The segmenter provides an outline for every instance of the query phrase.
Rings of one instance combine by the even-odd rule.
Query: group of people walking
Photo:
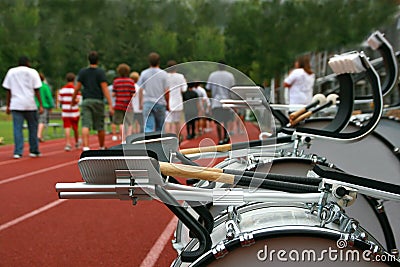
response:
[[[99,149],[105,149],[105,103],[108,103],[108,111],[114,125],[113,134],[118,126],[121,134],[125,130],[127,133],[160,131],[176,133],[182,141],[181,133],[183,116],[186,124],[187,139],[192,139],[197,134],[209,129],[210,120],[216,122],[216,126],[219,144],[229,143],[228,123],[232,120],[233,115],[231,110],[222,107],[220,100],[230,98],[230,88],[235,85],[235,78],[233,74],[225,69],[226,64],[222,61],[218,63],[218,69],[209,75],[204,89],[199,82],[187,82],[183,74],[177,72],[177,63],[172,60],[168,61],[168,67],[166,71],[160,68],[160,56],[154,52],[150,53],[148,57],[149,67],[140,73],[131,72],[129,65],[122,63],[117,68],[118,77],[114,79],[110,91],[105,71],[99,67],[99,57],[97,51],[91,51],[88,56],[89,66],[80,70],[76,77],[74,73],[66,73],[66,83],[58,92],[57,99],[61,106],[63,123],[65,134],[65,150],[70,151],[73,145],[78,149],[81,145],[84,151],[90,149],[89,142],[90,129],[97,131]],[[22,158],[24,141],[22,130],[24,120],[28,121],[30,156],[37,157],[41,155],[38,142],[43,141],[42,131],[48,120],[50,110],[54,107],[50,89],[36,70],[31,68],[27,57],[20,57],[18,66],[9,70],[3,82],[3,86],[7,92],[7,105],[6,112],[12,115],[15,147],[14,152],[14,158]],[[309,66],[309,61],[300,60],[296,62],[295,68],[285,81],[285,85],[292,88],[290,95],[294,102],[297,93],[301,93],[302,104],[307,102],[309,97],[312,93],[312,86],[314,75]],[[78,126],[81,120],[81,132],[82,144],[79,139]],[[302,83],[311,88],[311,94],[305,91]],[[71,128],[74,133],[74,145],[70,137]],[[127,131],[124,126],[136,129]]]

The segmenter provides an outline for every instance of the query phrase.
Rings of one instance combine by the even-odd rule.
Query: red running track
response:
[[[58,182],[75,182],[82,181],[77,165],[81,150],[64,152],[64,141],[60,139],[40,143],[40,149],[43,155],[39,158],[29,158],[27,145],[22,159],[12,159],[13,146],[0,146],[0,266],[169,266],[177,256],[171,245],[171,241],[176,219],[167,208],[157,201],[144,201],[133,207],[130,201],[108,200],[59,200],[54,186]],[[204,146],[216,141],[215,131],[192,140],[182,142],[181,147],[194,147],[200,144]],[[250,139],[257,139],[258,130],[250,124]],[[119,143],[111,141],[111,136],[107,136],[105,144],[109,147]],[[97,145],[97,136],[91,136],[90,144]],[[232,141],[236,142],[245,138],[235,135]]]

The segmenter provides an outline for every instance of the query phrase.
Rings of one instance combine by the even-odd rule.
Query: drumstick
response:
[[[317,112],[332,105],[335,105],[338,97],[339,96],[335,94],[331,94],[326,98],[327,102],[326,103],[316,108],[301,115],[294,120],[290,122],[290,125],[293,126],[297,124],[301,121],[304,120]]]
[[[290,142],[291,140],[291,136],[285,136],[283,137],[273,138],[269,138],[265,140],[253,140],[245,142],[236,143],[230,144],[226,144],[213,146],[182,149],[179,152],[186,155],[191,154],[197,153],[212,152],[225,152],[233,150],[243,149],[251,147],[267,145],[271,145],[279,143],[283,143]]]
[[[207,167],[195,166],[191,165],[191,170],[202,171],[209,171],[218,173],[222,174],[223,173],[227,174],[244,176],[256,178],[278,181],[303,184],[310,185],[318,185],[323,180],[320,178],[313,177],[293,176],[279,174],[267,173],[250,171],[246,171],[230,169],[223,169],[212,167]],[[181,166],[186,166],[183,164],[179,164],[181,165],[176,165],[177,168]],[[190,165],[185,165],[188,166]]]
[[[201,180],[205,180],[213,182],[218,182],[233,185],[235,184],[243,186],[250,186],[252,183],[264,189],[276,190],[294,193],[314,192],[318,192],[318,186],[301,184],[281,181],[268,180],[257,178],[240,175],[236,175],[224,173],[217,170],[210,170],[213,168],[206,168],[186,165],[180,164],[175,164],[163,162],[159,162],[160,166],[161,173],[165,175],[178,177],[189,178],[196,178]]]
[[[315,94],[312,99],[312,103],[303,108],[300,109],[290,114],[289,117],[290,120],[295,120],[296,118],[304,113],[310,109],[318,105],[322,105],[326,103],[327,100],[326,99],[325,95],[321,94]]]

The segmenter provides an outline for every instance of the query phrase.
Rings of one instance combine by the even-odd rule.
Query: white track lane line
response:
[[[45,152],[43,152],[42,151],[43,157],[45,157],[50,156],[58,154],[66,153],[64,150],[64,143],[59,143],[61,144],[55,143],[47,145],[43,148]],[[7,165],[11,163],[17,163],[25,160],[29,160],[31,158],[27,157],[23,157],[20,159],[13,159],[11,158],[12,154],[12,150],[8,151],[0,151],[0,154],[6,154],[6,153],[10,155],[10,159],[5,161],[0,162],[0,166],[3,165]],[[113,146],[119,144],[115,144],[115,141],[110,141],[106,140],[105,143],[108,146],[112,144]],[[49,152],[46,152],[50,147],[62,147],[56,151],[52,151],[51,149]],[[93,140],[93,142],[96,142],[96,140]],[[27,150],[29,150],[29,147],[27,147]]]
[[[6,161],[0,162],[0,166],[5,165],[11,164],[14,163],[21,163],[25,161],[32,160],[29,156],[27,157],[23,157],[19,159],[11,159]],[[60,152],[61,151],[46,152],[41,156],[43,157],[48,157],[59,154],[63,153],[67,153],[63,150]]]
[[[18,180],[25,178],[29,176],[40,174],[44,172],[45,172],[60,168],[70,165],[75,164],[77,164],[77,160],[73,160],[73,161],[68,162],[57,165],[39,170],[35,171],[12,177],[0,181],[0,185]]]
[[[170,238],[174,230],[175,230],[178,219],[174,216],[168,224],[162,233],[156,241],[153,246],[149,251],[145,258],[142,262],[140,266],[141,267],[151,267],[155,265],[166,245],[170,240]]]
[[[61,204],[62,203],[66,201],[66,199],[59,199],[57,200],[52,202],[40,208],[30,212],[13,220],[8,222],[1,225],[0,226],[0,232],[8,228],[17,224],[30,218],[43,212]]]

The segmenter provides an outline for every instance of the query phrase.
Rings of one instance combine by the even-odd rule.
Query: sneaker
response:
[[[20,159],[22,156],[23,155],[15,154],[13,156],[14,159]]]
[[[108,148],[104,147],[99,147],[99,150],[106,150]]]
[[[88,147],[83,147],[82,150],[85,151],[89,151],[91,149]]]
[[[71,145],[66,145],[64,149],[66,151],[71,151]]]
[[[114,135],[113,137],[112,135],[112,141],[117,141],[118,139],[118,137]]]
[[[41,153],[39,152],[32,152],[28,155],[33,158],[40,157],[41,157]]]
[[[80,148],[81,144],[82,144],[82,140],[79,139],[77,143],[75,144],[75,148],[78,148],[76,149]]]

